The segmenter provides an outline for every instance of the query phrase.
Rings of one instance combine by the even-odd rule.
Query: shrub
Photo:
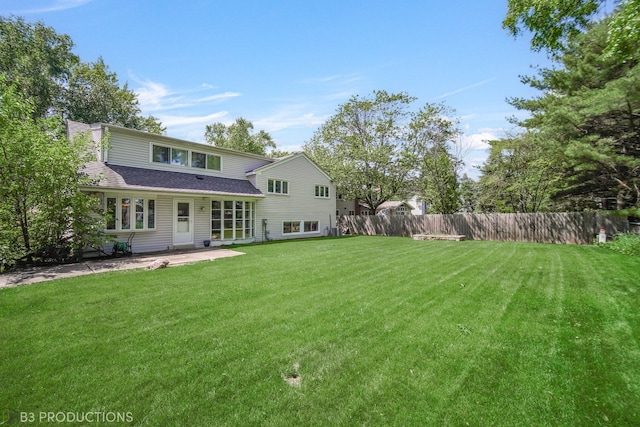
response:
[[[640,235],[632,233],[622,233],[624,234],[619,234],[614,237],[613,241],[601,245],[602,246],[617,252],[628,255],[636,256],[640,256]]]

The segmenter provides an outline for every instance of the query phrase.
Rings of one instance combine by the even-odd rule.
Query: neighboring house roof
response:
[[[381,210],[386,209],[394,210],[403,205],[407,206],[407,208],[412,209],[410,210],[414,209],[410,204],[404,201],[387,201],[378,206],[377,211]]]
[[[277,159],[271,164],[264,165],[246,173],[247,176],[254,175],[260,173],[288,162],[301,157],[305,158],[305,159],[322,173],[328,180],[332,181],[332,179],[312,160],[303,152],[300,152],[292,154]]]
[[[114,165],[97,162],[88,162],[83,171],[93,178],[102,178],[94,187],[105,189],[178,192],[187,193],[216,194],[234,195],[258,197],[265,197],[262,193],[252,185],[249,181],[188,173],[166,171]]]

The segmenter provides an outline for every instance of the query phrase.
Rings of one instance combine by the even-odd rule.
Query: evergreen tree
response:
[[[526,78],[524,82],[544,92],[542,96],[532,99],[512,99],[512,104],[521,109],[531,111],[532,117],[522,122],[523,126],[539,133],[539,138],[553,144],[561,151],[564,167],[559,176],[555,197],[560,198],[570,197],[575,201],[574,208],[597,207],[596,200],[615,200],[618,210],[631,205],[640,208],[640,67],[637,60],[621,60],[606,52],[609,22],[605,20],[590,28],[588,32],[572,37],[565,51],[559,58],[560,68],[543,70],[537,78]]]

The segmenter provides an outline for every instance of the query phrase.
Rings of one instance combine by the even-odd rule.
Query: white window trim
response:
[[[158,217],[158,205],[156,197],[147,195],[124,193],[104,193],[104,211],[107,212],[108,208],[107,204],[109,199],[116,199],[115,216],[115,228],[113,229],[104,228],[105,233],[132,233],[156,231],[157,229]],[[121,201],[126,198],[130,199],[132,205],[129,213],[129,217],[131,228],[125,229],[122,228],[122,206]],[[138,199],[144,199],[143,228],[135,228],[136,221],[135,200]],[[148,225],[149,201],[154,200],[154,227],[149,229]]]
[[[209,204],[209,215],[210,219],[209,224],[213,224],[213,202],[220,202],[220,229],[215,234],[216,238],[214,240],[214,232],[212,226],[210,229],[212,242],[220,241],[227,242],[238,240],[245,240],[254,239],[256,234],[256,200],[247,200],[240,198],[236,199],[212,198]],[[233,210],[232,227],[230,228],[224,226],[225,219],[224,214],[225,208],[223,203],[227,201],[233,203]],[[236,218],[236,202],[243,202],[243,213],[241,219]],[[227,229],[231,231],[232,238],[225,238],[224,234]],[[242,220],[242,227],[239,229],[236,226],[236,220]],[[244,203],[249,203],[249,218],[246,217],[247,209]],[[242,231],[242,237],[235,237],[238,230]],[[249,222],[249,228],[245,228],[247,219]]]
[[[201,150],[186,148],[151,142],[149,144],[149,163],[153,165],[161,165],[165,167],[177,168],[182,170],[187,169],[193,171],[222,173],[224,168],[223,163],[223,158],[220,154],[207,152],[206,150]],[[192,153],[197,153],[216,156],[220,159],[220,170],[205,168],[199,168],[191,166],[192,162]],[[174,164],[171,163],[171,152],[174,148],[187,151],[187,164],[186,166]],[[169,163],[154,162],[153,151],[154,146],[166,148],[170,149],[169,156]]]
[[[284,236],[305,234],[306,235],[313,234],[317,234],[321,233],[321,224],[319,220],[283,220],[281,226],[282,235]],[[291,222],[296,222],[300,223],[300,231],[295,232],[291,232],[285,233],[284,230],[284,224]],[[310,231],[304,232],[304,225],[308,222],[316,222],[318,225],[318,229],[314,231]]]
[[[289,196],[290,194],[290,182],[287,180],[280,179],[274,178],[267,178],[267,194],[269,194],[281,196]],[[282,187],[282,183],[286,183],[287,185],[287,192],[285,193],[281,192],[269,191],[269,181],[274,181],[274,191],[275,189],[275,182],[281,182],[281,189]]]
[[[320,184],[316,184],[314,187],[314,197],[318,199],[330,199],[330,187],[327,185]],[[316,195],[316,190],[318,190],[318,189],[322,190],[323,189],[327,190],[326,191],[326,195]],[[322,193],[322,191],[318,191],[318,193]]]

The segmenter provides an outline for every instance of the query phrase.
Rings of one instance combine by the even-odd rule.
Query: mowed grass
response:
[[[407,238],[351,237],[284,242],[240,247],[247,255],[155,271],[125,271],[54,281],[0,291],[2,362],[0,366],[0,410],[31,412],[131,412],[131,425],[250,426],[336,425],[461,426],[553,426],[640,425],[640,259],[595,247],[470,241],[463,242],[415,241]]]

